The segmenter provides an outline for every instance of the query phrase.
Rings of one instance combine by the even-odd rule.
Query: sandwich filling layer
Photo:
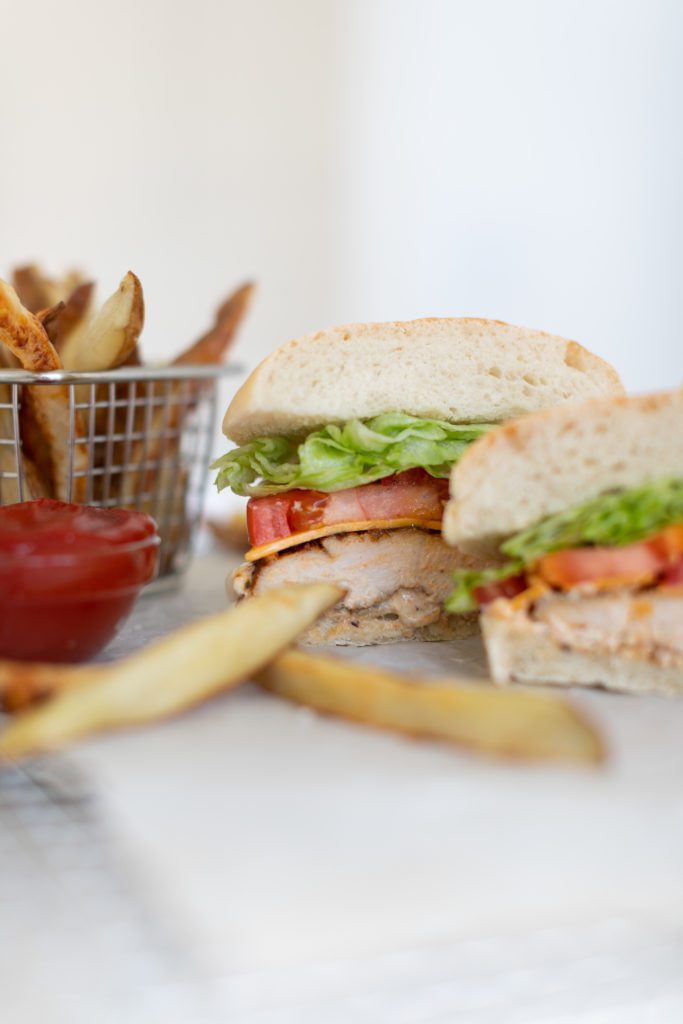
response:
[[[445,604],[450,612],[467,612],[501,598],[513,599],[520,594],[523,600],[537,589],[582,597],[625,590],[629,592],[656,591],[683,593],[683,478],[649,482],[641,487],[607,493],[550,517],[505,541],[500,547],[501,565],[479,571],[459,570],[454,575],[455,587]]]
[[[303,437],[261,437],[231,451],[213,464],[218,473],[216,484],[219,491],[227,487],[237,494],[249,497],[259,497],[298,489],[323,491],[329,493],[356,487],[414,468],[422,468],[432,477],[445,479],[468,445],[492,428],[492,423],[453,424],[445,421],[421,419],[400,413],[389,413],[366,420],[351,420],[342,425],[330,424]]]
[[[248,562],[255,562],[291,548],[337,534],[415,527],[427,531],[440,531],[451,468],[471,443],[492,428],[493,424],[455,424],[390,412],[367,420],[352,420],[340,425],[330,424],[301,438],[261,437],[230,452],[216,462],[218,490],[228,487],[235,493],[250,498],[246,511],[251,548],[246,556]]]
[[[445,639],[453,634],[446,626],[442,606],[450,588],[453,569],[465,561],[475,565],[475,560],[444,544],[439,534],[419,529],[405,528],[386,530],[373,529],[357,534],[339,534],[303,544],[293,550],[242,565],[232,578],[239,597],[261,593],[274,587],[292,584],[330,581],[340,585],[347,591],[339,607],[339,629],[331,634],[327,624],[326,642],[356,642],[352,637],[368,629],[368,615],[377,624],[378,633],[371,642],[394,640],[408,633],[426,639]]]

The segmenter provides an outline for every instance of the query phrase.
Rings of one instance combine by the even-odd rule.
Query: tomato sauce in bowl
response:
[[[154,520],[146,514],[122,509],[103,509],[44,499],[0,507],[0,658],[52,662],[84,662],[98,653],[116,634],[126,620],[144,585],[151,581],[156,573],[159,538]]]

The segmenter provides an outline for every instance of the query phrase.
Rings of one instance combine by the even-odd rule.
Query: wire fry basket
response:
[[[99,373],[52,372],[39,374],[0,368],[0,506],[41,497],[52,497],[103,508],[120,507],[146,512],[156,519],[161,539],[158,580],[176,577],[188,564],[191,548],[202,514],[215,420],[218,378],[240,372],[237,366],[127,367]],[[50,410],[47,422],[40,418],[47,405]],[[63,423],[63,430],[54,430],[55,423]]]

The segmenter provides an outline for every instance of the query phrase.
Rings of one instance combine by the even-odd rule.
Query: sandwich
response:
[[[233,584],[241,598],[287,583],[331,581],[345,588],[346,598],[307,633],[307,642],[362,645],[412,639],[441,640],[471,632],[477,618],[447,614],[443,606],[454,569],[478,570],[487,562],[449,547],[442,540],[441,527],[450,471],[470,445],[500,422],[544,407],[624,390],[613,368],[574,342],[528,329],[480,319],[427,319],[404,323],[358,324],[318,332],[284,344],[261,363],[234,397],[225,416],[223,432],[238,446],[216,462],[217,486],[249,498],[247,513],[250,548]],[[500,501],[508,501],[507,488],[500,490]]]
[[[499,683],[511,682],[595,685],[623,691],[666,694],[683,692],[683,390],[662,394],[594,399],[587,403],[539,412],[498,428],[470,447],[451,475],[451,499],[444,515],[444,538],[463,551],[497,563],[485,570],[459,569],[446,607],[455,614],[482,608],[481,623],[492,678]],[[500,481],[504,479],[506,500],[501,502]]]

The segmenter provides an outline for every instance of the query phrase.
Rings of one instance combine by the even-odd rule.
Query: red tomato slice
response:
[[[672,586],[683,586],[683,558],[675,564],[667,568],[664,574],[662,581],[664,584]]]
[[[267,543],[276,537],[288,537],[292,531],[289,525],[288,514],[292,500],[291,496],[297,493],[305,494],[312,493],[303,491],[271,496],[266,498],[250,499],[247,505],[247,524],[249,536],[252,546],[257,546]]]
[[[683,524],[676,524],[645,540],[629,545],[610,547],[590,547],[566,550],[547,555],[540,560],[537,569],[540,576],[553,586],[566,589],[585,582],[602,583],[617,582],[621,584],[648,582],[667,572],[672,563],[678,563],[683,552]]]
[[[512,598],[523,592],[528,586],[525,575],[516,575],[511,577],[474,588],[473,594],[475,599],[480,606],[488,604],[500,597],[507,598]]]
[[[621,547],[590,547],[560,551],[544,556],[538,563],[537,572],[549,585],[563,589],[569,589],[581,583],[615,581],[623,584],[644,582],[656,578],[666,565],[666,557],[656,550],[656,546],[647,541]]]
[[[289,532],[293,534],[313,529],[324,524],[330,512],[330,501],[337,497],[340,508],[345,495],[355,495],[354,491],[343,491],[336,495],[315,491],[298,490],[289,493],[290,502],[288,513]],[[357,511],[357,501],[347,509],[351,521],[359,516],[353,514]]]
[[[410,517],[441,521],[443,506],[448,497],[448,481],[431,477],[422,469],[415,469],[365,485],[328,494],[320,491],[295,490],[272,496],[250,499],[247,508],[247,520],[250,542],[255,548],[316,527],[347,523]]]

